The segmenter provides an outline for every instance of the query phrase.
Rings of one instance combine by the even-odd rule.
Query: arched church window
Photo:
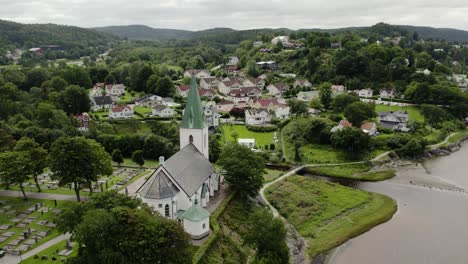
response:
[[[165,206],[165,216],[167,217],[171,216],[170,215],[169,205],[167,203]]]
[[[193,137],[191,134],[189,137],[189,143],[192,144],[193,144]]]

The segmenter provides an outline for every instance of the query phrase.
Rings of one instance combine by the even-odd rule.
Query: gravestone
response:
[[[6,230],[10,228],[11,226],[12,225],[4,224],[2,225],[0,225],[0,230]]]

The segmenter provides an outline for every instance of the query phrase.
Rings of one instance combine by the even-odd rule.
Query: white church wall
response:
[[[208,159],[209,155],[208,146],[208,127],[206,127],[202,129],[196,129],[180,128],[180,149],[181,149],[186,146],[190,143],[190,136],[194,137],[193,138],[193,143],[198,150]]]
[[[196,237],[201,237],[209,232],[209,217],[199,222],[194,222],[187,219],[184,219],[183,223],[184,229],[185,231],[193,237],[198,238]]]

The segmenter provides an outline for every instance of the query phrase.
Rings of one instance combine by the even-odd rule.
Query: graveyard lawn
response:
[[[232,137],[233,132],[236,132],[238,134],[238,138],[251,138],[255,139],[255,143],[257,147],[263,147],[270,144],[274,143],[273,136],[274,138],[274,132],[256,132],[250,131],[243,125],[222,125],[221,128],[223,136],[222,137],[223,142],[221,143],[226,143],[230,141],[234,142],[236,138]]]
[[[34,258],[34,256],[28,258],[19,263],[22,264],[47,264],[60,263],[62,258],[68,259],[69,258],[76,256],[78,252],[78,243],[74,243],[72,250],[74,251],[68,256],[66,257],[59,256],[57,252],[59,252],[66,248],[66,241],[62,241],[44,250],[37,254],[38,258]],[[47,259],[43,260],[40,259],[44,256],[47,256]],[[52,259],[54,256],[57,260],[53,261]]]
[[[24,253],[31,250],[40,245],[60,235],[59,231],[55,227],[53,223],[55,216],[63,210],[70,207],[75,202],[67,201],[57,201],[57,207],[53,200],[43,200],[35,199],[23,200],[22,198],[0,197],[0,199],[4,204],[0,206],[0,227],[2,228],[0,236],[0,240],[5,240],[0,243],[0,247],[6,251],[10,248],[13,250],[26,247],[20,251]],[[27,232],[29,228],[34,229],[29,237],[23,240],[16,246],[9,246],[9,244],[23,236],[23,232]],[[38,206],[38,210],[35,210],[35,204],[43,203],[42,207]],[[32,242],[37,235],[38,239],[37,243]],[[4,236],[10,232],[13,234],[10,237]],[[29,208],[33,209],[31,213],[27,212]],[[29,247],[25,244],[31,244]]]
[[[145,168],[136,168],[114,167],[114,172],[112,176],[108,177],[101,177],[100,180],[101,182],[96,183],[93,191],[98,192],[115,189],[120,190],[126,186],[140,177],[146,174]],[[50,182],[55,182],[57,181],[47,180],[48,183],[41,184],[41,191],[44,193],[58,194],[69,195],[75,196],[75,192],[70,186],[66,187],[59,187],[56,183],[51,186]],[[37,192],[37,189],[33,180],[31,180],[26,183],[22,186],[25,186],[25,191],[30,192]],[[80,196],[84,197],[89,195],[89,191],[87,186],[83,186],[80,192]],[[19,186],[15,185],[10,187],[10,190],[20,191]],[[107,184],[104,183],[107,179]]]
[[[274,184],[266,190],[265,195],[272,205],[278,209],[279,213],[289,221],[308,242],[308,253],[311,257],[340,245],[349,239],[369,230],[375,226],[389,220],[396,211],[397,206],[394,200],[386,196],[355,189],[324,181],[300,176],[292,176],[282,181]]]

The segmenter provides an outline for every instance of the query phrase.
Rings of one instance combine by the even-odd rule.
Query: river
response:
[[[329,263],[336,264],[371,264],[375,263],[384,264],[404,263],[419,264],[437,264],[444,263],[457,264],[468,263],[468,193],[463,190],[468,190],[468,142],[462,149],[448,156],[431,160],[415,167],[401,169],[395,178],[384,182],[372,183],[358,183],[358,188],[387,195],[395,199],[398,204],[398,210],[391,220],[374,228],[367,232],[347,242],[333,251],[329,256]]]

